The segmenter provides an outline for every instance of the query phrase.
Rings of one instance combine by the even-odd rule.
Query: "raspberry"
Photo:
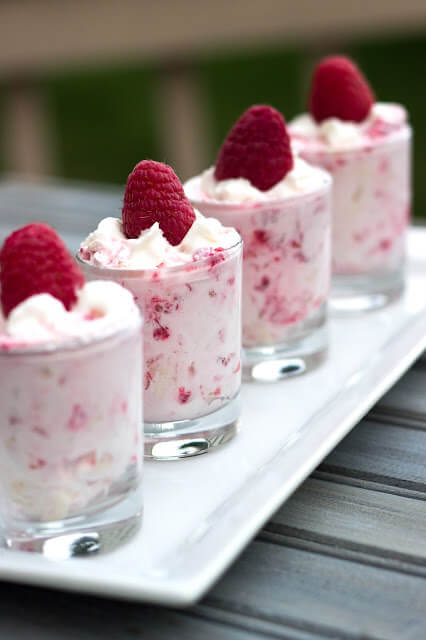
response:
[[[344,121],[361,122],[366,118],[374,101],[374,95],[367,81],[354,63],[343,55],[324,58],[316,67],[314,71],[309,99],[309,110],[316,121],[321,122],[326,119],[334,117]]]
[[[0,268],[1,302],[6,317],[14,307],[32,295],[47,293],[61,301],[69,311],[77,299],[77,290],[83,286],[84,278],[77,265],[72,258],[63,242],[54,230],[45,224],[39,223],[33,223],[25,226],[12,233],[5,241],[0,254]]]
[[[158,327],[154,329],[153,334],[153,338],[156,340],[161,340],[163,341],[168,339],[170,335],[170,332],[168,328],[160,325]]]
[[[272,107],[264,105],[254,105],[247,110],[232,127],[219,152],[215,169],[215,179],[219,181],[234,178],[246,178],[253,186],[262,191],[266,191],[283,179],[293,166],[293,158],[285,121],[282,115]]]
[[[180,180],[168,165],[150,160],[145,160],[138,163],[128,177],[125,191],[122,211],[123,229],[127,238],[137,238],[143,230],[150,228],[157,221],[165,237],[172,246],[180,244],[195,220],[195,213],[190,203],[186,197]]]
[[[180,387],[179,388],[178,399],[181,404],[185,404],[189,401],[192,394],[190,390],[184,389],[186,388],[182,386]]]

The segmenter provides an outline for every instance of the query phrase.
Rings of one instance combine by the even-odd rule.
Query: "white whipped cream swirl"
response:
[[[128,239],[123,232],[122,221],[117,218],[106,218],[100,222],[96,230],[91,233],[81,244],[79,254],[82,259],[96,266],[104,267],[138,269],[153,269],[160,265],[175,266],[193,261],[194,253],[201,249],[216,248],[229,248],[235,245],[240,241],[240,237],[236,230],[230,227],[224,227],[217,219],[204,217],[201,213],[195,210],[196,217],[191,227],[179,245],[172,246],[163,235],[158,223],[141,233],[139,237],[134,239]]]
[[[264,202],[290,198],[300,194],[306,194],[316,190],[330,182],[329,176],[322,170],[312,166],[296,155],[293,168],[283,179],[267,191],[262,191],[253,186],[246,178],[236,178],[217,181],[214,176],[215,167],[211,167],[198,176],[190,180],[184,185],[187,197],[194,201],[205,198],[218,201],[233,203],[256,202]]]
[[[140,322],[138,309],[130,292],[118,284],[110,281],[92,281],[85,284],[78,293],[77,302],[71,311],[67,311],[62,302],[49,294],[40,294],[29,297],[13,309],[4,323],[0,337],[0,344],[16,343],[22,345],[37,343],[57,343],[75,339],[83,343],[89,342],[95,338],[105,337],[120,329],[135,327]]]
[[[407,112],[401,105],[389,103],[374,103],[366,119],[359,123],[341,120],[337,118],[328,118],[318,124],[310,114],[305,113],[292,120],[289,124],[289,131],[292,137],[292,149],[297,152],[305,146],[298,139],[304,139],[315,140],[320,144],[336,150],[345,149],[364,144],[372,136],[377,136],[377,126],[383,125],[383,135],[391,135],[401,128],[407,121]]]

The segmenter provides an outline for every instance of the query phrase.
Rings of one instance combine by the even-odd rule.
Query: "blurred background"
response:
[[[3,176],[16,172],[29,180],[61,179],[121,185],[138,160],[149,157],[171,163],[182,180],[213,164],[222,139],[236,118],[252,103],[269,103],[282,111],[288,120],[305,109],[310,74],[316,60],[327,53],[347,53],[359,63],[380,101],[397,101],[407,106],[415,132],[415,213],[426,217],[426,81],[426,0],[359,0],[356,4],[333,0],[264,1],[216,0],[212,3],[195,0],[1,0],[0,11],[0,169]]]

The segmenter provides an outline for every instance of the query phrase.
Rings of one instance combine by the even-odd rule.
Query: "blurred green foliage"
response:
[[[153,102],[155,75],[153,71],[145,68],[132,67],[106,70],[83,70],[45,78],[43,82],[54,133],[57,174],[62,177],[101,182],[122,183],[135,164],[144,157],[157,157],[157,141]]]
[[[413,211],[416,216],[426,217],[426,182],[425,177],[426,155],[426,149],[423,142],[426,138],[426,85],[425,81],[426,37],[414,39],[408,38],[395,41],[384,41],[353,46],[349,52],[356,59],[368,78],[376,94],[377,99],[381,101],[398,102],[402,104],[407,108],[414,133],[413,176],[414,186],[414,196]]]
[[[231,126],[244,110],[253,104],[270,104],[282,112],[287,119],[300,112],[303,106],[302,95],[305,61],[304,56],[297,51],[280,51],[274,52],[252,53],[206,61],[199,66],[200,78],[204,95],[211,135],[211,160],[213,164],[221,143]]]
[[[162,159],[155,111],[156,85],[159,71],[153,67],[133,66],[104,70],[87,70],[47,77],[43,80],[56,136],[57,174],[63,177],[102,182],[123,183],[129,171],[140,158],[149,157]],[[194,62],[203,93],[209,127],[210,153],[212,164],[223,137],[240,113],[253,103],[269,103],[281,110],[288,119],[305,109],[307,88],[314,59],[311,53],[295,48],[226,54]],[[414,182],[415,186],[415,209],[418,214],[426,213],[426,182],[422,175],[426,160],[426,152],[421,142],[426,136],[426,88],[423,77],[424,65],[426,58],[426,37],[410,37],[353,43],[339,52],[348,54],[357,60],[374,89],[379,100],[400,102],[407,106],[416,133]]]

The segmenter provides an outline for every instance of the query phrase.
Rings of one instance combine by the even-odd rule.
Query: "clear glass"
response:
[[[225,225],[236,227],[244,240],[242,333],[243,337],[243,378],[247,380],[272,381],[303,373],[316,367],[325,357],[327,346],[327,301],[330,283],[330,270],[331,180],[325,175],[324,186],[314,192],[277,201],[234,204],[208,200],[202,197],[200,176],[186,182],[185,190],[193,205],[205,215],[217,218]]]
[[[410,218],[411,194],[411,128],[405,124],[399,132],[387,138],[372,138],[368,145],[360,148],[340,151],[302,149],[301,154],[309,163],[322,167],[333,175],[333,227],[332,250],[333,275],[331,305],[335,310],[364,311],[381,307],[398,298],[403,289],[406,232]]]
[[[50,557],[60,558],[113,549],[136,532],[140,526],[142,511],[141,473],[143,456],[142,407],[140,388],[142,373],[141,351],[142,333],[140,324],[86,344],[71,342],[59,347],[16,347],[0,351],[0,477],[1,515],[6,545],[14,549],[38,551]]]
[[[214,252],[196,261],[183,265],[152,270],[110,268],[93,266],[79,258],[79,263],[87,278],[114,280],[131,291],[144,316],[144,405],[145,457],[157,459],[177,459],[204,453],[227,441],[235,435],[240,412],[239,395],[241,380],[241,264],[242,242],[232,248]]]

